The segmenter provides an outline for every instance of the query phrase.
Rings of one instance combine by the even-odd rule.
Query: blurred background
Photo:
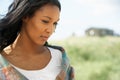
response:
[[[67,54],[70,59],[71,64],[75,69],[75,75],[76,79],[74,80],[120,80],[120,63],[119,65],[120,59],[120,0],[60,0],[62,6],[61,17],[60,15],[60,20],[56,29],[55,33],[51,36],[49,40],[50,44],[55,44],[63,46],[66,50]],[[1,0],[0,5],[0,17],[2,17],[6,14],[8,6],[14,0]]]

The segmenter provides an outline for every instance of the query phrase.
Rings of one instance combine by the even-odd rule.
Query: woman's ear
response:
[[[26,16],[22,18],[22,21],[26,23],[27,21],[28,23],[29,18],[30,17]]]

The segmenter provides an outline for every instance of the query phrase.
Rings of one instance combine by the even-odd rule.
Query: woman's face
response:
[[[60,13],[60,11],[58,7],[53,5],[48,4],[44,6],[43,7],[36,11],[32,17],[27,17],[23,19],[23,23],[21,31],[22,36],[23,35],[36,44],[42,45],[46,44],[45,43],[51,35],[55,30],[56,25],[59,19]]]

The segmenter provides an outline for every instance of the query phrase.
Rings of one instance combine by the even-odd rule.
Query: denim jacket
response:
[[[18,71],[13,67],[12,67],[8,61],[0,54],[0,80],[28,80],[23,74]],[[69,61],[66,55],[65,51],[62,47],[54,46],[48,46],[56,49],[59,49],[62,53],[62,68],[66,73],[67,74],[65,80],[74,80],[74,74],[73,67],[70,66]]]

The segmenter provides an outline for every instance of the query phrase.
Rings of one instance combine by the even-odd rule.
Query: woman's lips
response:
[[[47,36],[40,36],[43,40],[47,41],[49,37]]]

